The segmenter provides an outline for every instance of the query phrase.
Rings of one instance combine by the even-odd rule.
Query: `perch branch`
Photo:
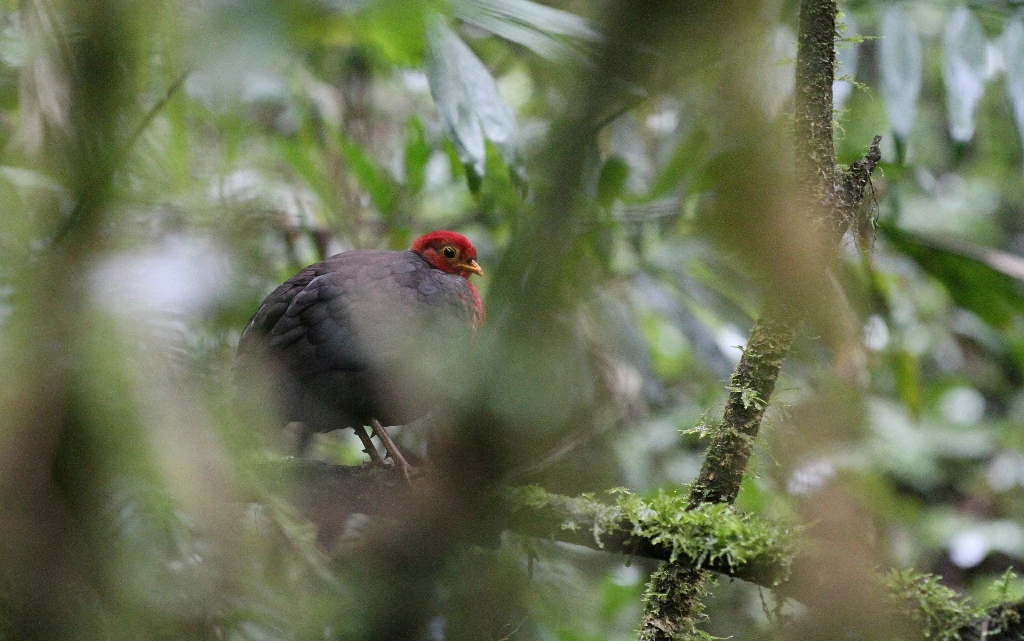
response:
[[[497,512],[505,515],[502,529],[527,536],[582,546],[597,550],[676,563],[692,569],[705,569],[767,587],[776,586],[787,578],[795,554],[797,529],[744,515],[724,505],[704,507],[678,518],[684,507],[682,498],[667,497],[646,501],[624,493],[611,505],[588,497],[571,497],[548,493],[537,486],[505,488],[493,499],[498,505]],[[259,478],[272,480],[268,491],[286,493],[302,515],[317,524],[321,545],[331,550],[353,513],[371,514],[385,518],[403,518],[414,498],[402,476],[394,470],[370,465],[360,467],[340,466],[313,461],[264,464],[259,471]]]

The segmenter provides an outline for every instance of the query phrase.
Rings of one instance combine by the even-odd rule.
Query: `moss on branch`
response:
[[[509,509],[508,528],[517,532],[595,548],[667,561],[695,570],[710,570],[770,587],[786,580],[798,549],[799,527],[764,520],[742,513],[729,505],[704,505],[694,510],[688,510],[685,496],[660,493],[651,499],[618,490],[615,504],[602,503],[589,496],[574,498],[550,494],[537,487],[508,489],[505,498]]]
[[[795,331],[789,324],[766,315],[754,324],[747,345],[730,381],[730,393],[722,421],[713,436],[700,472],[690,494],[689,507],[693,508],[706,503],[732,503],[736,498],[746,470],[746,466],[768,402],[772,396],[782,363],[795,338]]]
[[[827,228],[837,230],[836,243],[854,222],[873,170],[879,159],[877,136],[864,158],[846,171],[837,171],[834,150],[832,89],[835,64],[836,0],[803,0],[800,4],[796,74],[796,99],[794,123],[796,172],[801,192],[797,196],[811,214],[806,224],[824,223]],[[782,362],[792,345],[799,320],[783,321],[779,315],[766,311],[753,326],[747,346],[730,382],[730,395],[721,424],[714,434],[699,475],[693,486],[688,507],[693,510],[712,503],[731,504],[736,498],[767,405],[774,390]],[[648,587],[648,594],[676,594],[679,607],[654,610],[655,601],[647,600],[640,638],[652,640],[694,638],[699,594],[706,590],[706,577],[699,573],[676,577],[666,565],[654,574]]]
[[[1024,638],[1024,620],[1022,616],[1024,602],[1009,597],[1010,583],[1016,577],[1009,571],[994,584],[994,602],[986,604],[974,604],[971,599],[941,584],[941,577],[908,570],[892,569],[885,575],[884,581],[894,613],[906,622],[909,638],[942,641],[972,641],[976,639],[988,641],[1017,640]]]
[[[693,569],[710,570],[768,587],[774,586],[788,579],[802,530],[797,526],[760,519],[725,505],[706,505],[688,512],[686,496],[661,493],[648,499],[618,489],[608,493],[613,500],[600,501],[594,496],[571,497],[550,493],[537,486],[504,488],[494,499],[499,504],[494,513],[506,515],[496,527],[525,535],[589,547],[609,552],[673,562]],[[339,466],[313,461],[284,461],[260,466],[262,477],[283,479],[292,502],[304,517],[317,524],[322,545],[328,550],[353,512],[400,519],[415,499],[397,474],[380,468]]]

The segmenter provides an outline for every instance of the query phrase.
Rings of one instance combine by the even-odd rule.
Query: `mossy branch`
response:
[[[664,589],[649,589],[644,601],[650,619],[644,633],[669,638],[700,638],[701,600],[709,588],[714,572],[766,587],[778,587],[788,579],[796,562],[807,568],[817,568],[823,583],[828,581],[827,551],[805,544],[800,526],[760,519],[724,504],[705,504],[688,511],[685,496],[662,493],[650,499],[613,489],[603,501],[593,496],[570,497],[549,493],[536,486],[506,488],[494,499],[505,519],[495,527],[528,536],[583,546],[610,553],[665,561],[650,582]],[[373,466],[349,467],[310,461],[287,460],[262,464],[252,471],[273,497],[287,493],[300,514],[315,523],[321,544],[330,547],[332,532],[355,513],[402,518],[415,500],[403,478],[393,470]],[[1024,638],[1024,602],[1011,593],[1012,573],[997,581],[991,601],[979,605],[941,584],[939,577],[900,569],[877,575],[893,614],[905,623],[899,638],[947,641],[992,641]],[[306,530],[299,527],[300,547],[305,548]],[[787,596],[801,601],[808,595],[789,592]]]
[[[794,329],[786,322],[765,315],[753,325],[747,345],[730,381],[730,393],[722,421],[713,436],[701,469],[690,493],[689,510],[705,503],[732,503],[737,496],[767,404],[773,393],[783,359],[791,347],[795,334]]]
[[[620,490],[614,504],[603,503],[590,496],[572,498],[548,493],[538,486],[510,489],[503,498],[509,510],[507,529],[520,533],[598,549],[666,561],[694,570],[710,570],[767,587],[773,587],[788,579],[793,560],[797,553],[800,527],[767,521],[744,514],[727,505],[705,505],[695,510],[686,510],[686,498],[680,495],[663,494],[647,499]]]
[[[801,528],[748,516],[727,505],[708,505],[687,512],[685,495],[660,494],[653,498],[642,498],[622,490],[612,490],[603,502],[592,496],[571,497],[549,493],[536,486],[505,488],[493,499],[499,504],[495,512],[504,515],[503,521],[494,525],[498,529],[619,554],[671,562],[696,570],[709,570],[771,588],[788,579],[797,550]],[[402,479],[394,471],[371,466],[355,467],[332,465],[314,461],[288,461],[260,465],[259,476],[272,494],[286,493],[299,512],[317,525],[322,546],[330,549],[353,513],[400,518],[417,499]]]
[[[832,188],[836,181],[835,155],[833,135],[833,88],[835,66],[836,0],[803,0],[800,5],[796,70],[795,109],[794,129],[796,149],[795,163],[803,197],[826,209],[831,209],[835,201]]]

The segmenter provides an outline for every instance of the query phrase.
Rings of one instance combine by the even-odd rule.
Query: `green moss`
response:
[[[640,497],[622,489],[610,490],[617,497],[614,504],[597,501],[594,496],[568,497],[548,493],[539,487],[529,486],[507,490],[506,495],[510,520],[518,532],[629,554],[646,554],[673,563],[678,562],[694,570],[714,570],[769,586],[776,585],[788,579],[793,558],[797,554],[801,528],[793,525],[764,521],[726,505],[710,504],[689,510],[685,490],[678,493],[662,492],[652,497]]]
[[[667,639],[674,641],[709,641],[714,638],[697,627],[707,617],[704,613],[703,600],[714,583],[711,573],[664,562],[652,575],[644,596],[645,615],[638,641],[661,641]]]
[[[601,546],[600,537],[603,533],[616,530],[621,524],[622,513],[617,506],[598,502],[593,494],[585,494],[579,497],[568,497],[550,493],[538,486],[525,486],[509,489],[506,493],[506,497],[512,505],[535,510],[539,512],[552,511],[560,516],[559,529],[569,531],[588,529],[593,531],[596,543]]]
[[[723,560],[730,569],[754,563],[776,567],[777,583],[787,579],[792,561],[797,551],[797,542],[801,528],[766,521],[744,514],[731,506],[722,504],[705,504],[693,510],[687,510],[687,499],[684,494],[661,493],[647,500],[625,492],[618,497],[618,505],[624,515],[633,525],[635,534],[648,539],[654,544],[667,546],[671,551],[671,562],[683,556],[691,560],[695,570]]]
[[[959,641],[961,637],[960,631],[983,613],[971,604],[968,598],[939,583],[940,577],[934,575],[918,573],[912,570],[903,570],[893,569],[886,575],[885,580],[892,604],[897,613],[912,622],[917,629],[921,630],[920,638],[941,641]]]

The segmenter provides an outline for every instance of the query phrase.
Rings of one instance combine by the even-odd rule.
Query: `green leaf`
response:
[[[985,70],[987,62],[987,43],[981,26],[971,11],[964,7],[960,7],[953,11],[947,22],[943,40],[943,80],[945,85],[950,134],[955,141],[964,142],[970,141],[975,131],[974,113],[983,95],[985,86]]]
[[[894,368],[895,384],[897,395],[907,408],[912,417],[916,418],[920,416],[922,401],[920,375],[920,366],[918,360],[911,354],[904,350],[899,350],[894,357]]]
[[[493,143],[509,167],[519,173],[522,166],[519,150],[518,129],[512,112],[500,95],[493,77],[472,51],[439,17],[431,23],[428,33],[427,75],[431,93],[437,106],[443,127],[451,140],[461,163],[467,170],[467,177],[471,186],[484,176],[485,155],[484,143],[485,137]]]
[[[1003,35],[1003,43],[1005,66],[1005,84],[1007,96],[1011,102],[1020,140],[1024,145],[1024,21],[1018,16],[1009,21]]]
[[[579,46],[578,42],[597,42],[600,38],[596,29],[586,20],[574,14],[526,0],[464,0],[455,4],[455,15],[461,20],[525,47],[544,58],[557,61],[572,60],[585,63],[587,57],[586,51]]]
[[[879,59],[882,83],[881,92],[890,126],[900,141],[906,140],[915,121],[916,110],[922,82],[922,54],[920,38],[916,25],[900,5],[889,5],[883,11],[880,23],[881,42]]]
[[[398,199],[397,186],[394,181],[370,156],[363,148],[343,137],[341,143],[341,151],[350,171],[355,178],[359,186],[367,193],[373,206],[383,215],[387,217],[394,213]]]
[[[487,13],[510,22],[517,22],[535,30],[576,39],[597,42],[601,39],[597,29],[587,20],[570,12],[551,7],[528,0],[464,0],[455,4],[456,16],[472,15]]]
[[[684,138],[677,147],[671,158],[653,182],[648,195],[652,198],[658,198],[678,187],[684,180],[692,175],[705,162],[710,143],[707,132],[701,128],[694,128],[689,135]]]
[[[423,58],[424,50],[423,32],[427,19],[427,5],[419,0],[390,0],[385,2],[378,2],[373,4],[374,9],[368,17],[365,33],[372,43],[394,63],[404,65],[419,65]]]
[[[911,258],[924,270],[942,283],[949,294],[958,305],[973,312],[986,323],[998,329],[1007,329],[1014,318],[1024,315],[1024,299],[1020,287],[1020,281],[1024,280],[1024,259],[1009,253],[970,244],[962,241],[930,239],[904,231],[884,223],[880,228],[889,242],[899,251]]]
[[[603,164],[598,178],[597,195],[597,202],[604,207],[611,207],[615,200],[621,195],[629,174],[629,168],[621,158],[611,157]]]

